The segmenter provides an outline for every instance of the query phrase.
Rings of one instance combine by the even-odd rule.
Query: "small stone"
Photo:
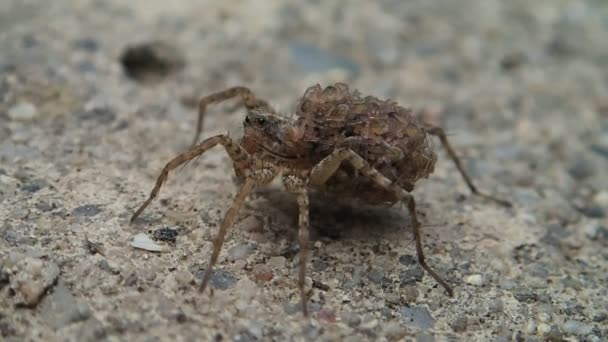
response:
[[[587,217],[597,219],[606,217],[606,212],[604,208],[598,205],[589,205],[578,208],[579,212],[580,212]]]
[[[72,210],[72,214],[76,216],[91,217],[95,216],[96,215],[101,212],[101,208],[97,205],[89,204],[81,206],[80,206]]]
[[[499,313],[503,312],[504,308],[504,304],[502,300],[500,299],[493,299],[495,300],[491,300],[488,306],[488,311],[492,313]]]
[[[210,286],[216,289],[222,290],[226,290],[233,287],[237,283],[238,279],[231,273],[222,269],[212,270],[211,277],[209,283]],[[199,269],[194,272],[194,277],[200,280],[202,280],[205,273],[205,269]]]
[[[163,241],[173,243],[175,243],[178,235],[178,231],[176,229],[166,228],[162,228],[155,230],[152,235],[153,239],[157,241]]]
[[[175,271],[174,277],[178,285],[179,286],[183,288],[188,286],[193,283],[194,277],[190,271],[182,269],[180,270]]]
[[[78,118],[84,121],[92,121],[97,124],[106,125],[111,123],[115,120],[116,116],[115,112],[113,109],[106,107],[93,107],[93,108],[76,113]]]
[[[451,324],[451,328],[452,328],[454,332],[462,332],[466,331],[468,323],[468,320],[466,316],[458,316]]]
[[[595,169],[594,165],[590,160],[582,158],[577,159],[574,164],[571,166],[568,171],[572,177],[578,180],[583,180],[592,176],[595,174]]]
[[[269,265],[263,264],[256,264],[253,268],[253,275],[255,279],[255,280],[260,281],[267,282],[273,279],[273,274],[272,270]]]
[[[417,260],[414,256],[410,255],[401,255],[399,258],[399,263],[400,263],[407,266],[413,266],[417,264]]]
[[[480,274],[473,274],[475,275],[470,275],[465,278],[465,282],[468,284],[476,286],[482,286],[483,284],[483,276]]]
[[[593,200],[595,203],[596,204],[603,207],[608,207],[608,191],[600,191],[594,196]]]
[[[270,257],[267,262],[266,264],[270,266],[275,272],[278,270],[284,270],[286,265],[286,258],[282,256],[276,256],[274,257]]]
[[[164,251],[162,247],[154,242],[147,234],[143,233],[138,233],[133,237],[133,241],[131,242],[131,246],[135,248],[144,250],[152,252],[159,252]]]
[[[536,332],[537,330],[538,334],[543,335],[547,334],[551,329],[551,328],[548,324],[544,323],[540,323],[536,328]]]
[[[8,115],[11,120],[18,121],[31,121],[37,118],[39,114],[37,107],[33,104],[29,102],[20,102],[15,105],[8,110]]]
[[[608,314],[604,312],[597,314],[592,317],[594,318],[592,318],[594,322],[602,322],[608,319]]]
[[[546,341],[555,342],[559,342],[563,341],[563,334],[559,327],[556,325],[552,325],[554,326],[551,326],[548,332],[544,333],[544,337]],[[539,332],[540,330],[540,324],[539,326]]]
[[[317,318],[322,321],[329,323],[335,323],[336,321],[336,316],[334,312],[330,310],[321,309],[317,315]]]
[[[403,319],[407,322],[411,323],[415,326],[419,328],[424,330],[432,328],[434,324],[434,320],[427,308],[422,306],[412,306],[408,307],[402,307],[400,311]]]
[[[72,323],[86,320],[91,316],[91,312],[88,306],[84,303],[79,303],[66,285],[61,280],[50,292],[41,303],[40,308],[41,313],[46,323],[54,329],[57,330]]]
[[[416,283],[421,281],[424,275],[424,270],[420,267],[413,267],[409,269],[400,273],[399,277],[400,279],[400,283],[403,285],[412,285]]]
[[[239,244],[228,249],[227,254],[227,260],[232,261],[242,260],[245,259],[254,252],[255,248],[256,247],[250,244]]]
[[[419,295],[419,292],[416,286],[410,285],[409,285],[402,288],[402,292],[406,302],[409,303],[415,303]]]
[[[579,336],[584,336],[592,333],[593,330],[592,326],[583,322],[574,320],[567,320],[562,326],[564,332],[572,334]]]
[[[383,330],[383,334],[390,340],[397,340],[402,338],[406,335],[407,331],[406,329],[401,323],[392,321],[384,325]]]
[[[363,319],[361,324],[360,324],[359,328],[365,330],[372,330],[376,328],[379,324],[378,320],[374,317],[370,315],[368,316],[366,316],[365,319]]]
[[[382,270],[378,269],[374,269],[367,273],[368,280],[369,278],[373,283],[377,284],[381,284],[382,283],[384,278],[384,274]]]
[[[537,329],[537,325],[535,321],[533,319],[529,319],[525,329],[526,334],[533,335],[535,334]]]
[[[178,48],[167,42],[161,41],[151,41],[126,47],[120,58],[121,63],[127,76],[139,81],[146,81],[159,80],[182,69],[186,64],[184,56],[180,53]]]
[[[355,328],[359,326],[361,322],[361,320],[360,316],[359,316],[354,313],[350,312],[346,312],[342,314],[341,319],[345,323],[352,328]]]
[[[18,271],[10,277],[10,287],[18,294],[17,298],[17,302],[29,307],[37,305],[43,295],[55,282],[59,275],[59,267],[54,263],[50,261],[30,257],[26,257],[16,263],[14,267]]]
[[[534,302],[538,300],[538,295],[535,293],[530,289],[523,287],[517,287],[512,290],[513,292],[513,296],[520,302],[526,303],[530,303]]]

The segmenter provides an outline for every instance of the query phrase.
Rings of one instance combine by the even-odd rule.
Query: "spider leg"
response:
[[[203,97],[199,102],[198,118],[197,122],[195,135],[191,146],[197,145],[203,126],[203,120],[206,109],[206,107],[210,104],[221,102],[236,97],[240,97],[243,105],[249,110],[256,108],[261,109],[272,114],[276,114],[276,111],[265,101],[257,98],[249,88],[241,86],[235,86]]]
[[[285,174],[283,177],[283,183],[285,186],[286,190],[297,195],[297,200],[299,208],[299,226],[298,237],[300,249],[299,254],[299,270],[298,285],[301,297],[301,303],[304,317],[308,317],[307,300],[305,290],[305,279],[309,237],[309,201],[308,192],[305,186],[305,181],[299,177],[292,174]]]
[[[155,185],[148,198],[131,217],[130,222],[133,222],[144,210],[158,194],[162,186],[167,179],[169,171],[170,171],[187,162],[201,155],[208,150],[220,144],[224,147],[232,160],[236,168],[243,169],[247,168],[251,163],[248,153],[237,144],[232,141],[232,139],[225,135],[216,135],[205,140],[200,144],[193,147],[189,150],[179,155],[166,164],[158,177]]]
[[[453,296],[453,288],[435,272],[426,262],[422,245],[422,238],[420,232],[420,224],[417,218],[415,201],[413,196],[376,170],[369,165],[364,159],[351,150],[340,148],[335,150],[328,156],[323,159],[312,169],[311,174],[310,183],[314,185],[321,185],[327,181],[339,167],[343,161],[347,161],[357,170],[380,186],[392,192],[398,198],[406,204],[409,212],[415,240],[418,261],[421,265],[437,282],[443,286],[450,296]]]
[[[460,160],[448,140],[445,131],[441,127],[437,126],[431,126],[427,125],[425,128],[427,132],[432,135],[437,136],[440,140],[444,148],[447,150],[448,154],[455,164],[457,168],[460,173],[473,194],[493,201],[501,205],[508,207],[512,207],[512,204],[510,202],[479,191],[477,187],[474,184],[462,165]]]
[[[213,242],[213,249],[211,257],[204,274],[201,284],[199,288],[199,292],[203,292],[206,288],[211,277],[213,268],[216,263],[220,253],[227,231],[233,224],[238,215],[238,212],[247,195],[254,189],[256,185],[268,184],[274,178],[277,173],[277,170],[273,168],[263,168],[252,171],[248,174],[246,179],[240,189],[239,192],[233,201],[232,205],[226,213],[222,222],[219,230]]]

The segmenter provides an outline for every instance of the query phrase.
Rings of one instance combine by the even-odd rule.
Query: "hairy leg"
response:
[[[410,215],[410,219],[414,235],[418,260],[421,265],[437,282],[443,286],[450,296],[453,296],[453,288],[435,272],[426,262],[422,246],[422,238],[420,232],[420,224],[417,218],[415,201],[412,195],[408,193],[369,165],[364,159],[351,150],[347,149],[338,149],[317,164],[313,169],[311,173],[310,183],[316,185],[320,185],[327,181],[338,168],[343,161],[347,161],[357,170],[380,186],[391,191],[402,201],[406,204]]]
[[[288,174],[283,177],[283,182],[287,191],[296,194],[299,208],[299,228],[298,237],[300,249],[299,254],[299,270],[298,285],[301,297],[301,303],[304,316],[308,316],[307,301],[305,290],[305,280],[307,260],[309,236],[309,199],[304,180],[294,175]]]
[[[232,205],[226,213],[222,222],[219,230],[213,242],[213,251],[202,280],[199,290],[201,293],[205,290],[211,277],[213,268],[216,263],[224,241],[227,231],[233,224],[238,215],[239,210],[246,197],[253,190],[255,186],[269,183],[275,176],[277,172],[275,169],[267,168],[255,170],[247,174],[247,177],[234,200]]]
[[[205,96],[200,100],[199,105],[198,117],[194,139],[191,146],[197,145],[203,126],[203,120],[206,109],[206,107],[210,104],[221,102],[236,97],[240,97],[243,105],[249,110],[251,109],[258,108],[270,113],[275,114],[275,110],[265,101],[257,98],[249,88],[241,86],[236,86]]]
[[[158,194],[163,184],[166,180],[170,171],[187,162],[201,155],[208,150],[220,144],[224,147],[234,163],[235,167],[242,169],[247,168],[251,163],[248,153],[237,144],[233,142],[231,138],[225,135],[218,135],[207,139],[200,144],[193,147],[188,151],[179,155],[166,164],[158,177],[155,185],[148,198],[131,217],[130,222],[133,222],[145,209]]]
[[[491,200],[499,204],[507,207],[511,207],[513,205],[511,203],[505,200],[497,198],[491,195],[480,192],[474,184],[469,176],[464,169],[459,158],[456,154],[454,150],[448,140],[444,130],[438,126],[426,126],[425,128],[428,134],[437,136],[440,140],[444,148],[447,150],[448,154],[455,164],[460,173],[473,194],[477,195],[484,198]]]

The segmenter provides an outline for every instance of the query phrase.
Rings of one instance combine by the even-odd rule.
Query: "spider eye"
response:
[[[262,117],[258,117],[256,120],[256,123],[260,125],[262,125],[266,123],[266,118]]]

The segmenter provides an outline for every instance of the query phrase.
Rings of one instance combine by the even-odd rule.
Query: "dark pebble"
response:
[[[468,320],[466,316],[458,316],[451,324],[451,328],[452,328],[454,332],[462,332],[466,331],[468,323]]]
[[[557,224],[549,224],[546,228],[546,232],[541,240],[546,243],[556,247],[559,247],[562,241],[570,236],[571,232],[566,229],[563,225]]]
[[[413,267],[409,269],[400,273],[399,278],[402,285],[411,285],[421,281],[424,275],[424,270],[420,267]]]
[[[10,278],[8,273],[3,270],[0,269],[0,289],[1,289],[6,285],[9,283]]]
[[[36,208],[41,211],[44,212],[48,212],[53,210],[57,208],[56,204],[53,203],[51,204],[45,201],[41,201],[36,204]]]
[[[248,330],[244,329],[240,331],[233,337],[233,342],[251,342],[258,341],[258,337],[256,336],[251,332]]]
[[[401,255],[399,258],[399,263],[400,263],[407,266],[412,266],[416,264],[417,262],[417,258],[412,255]]]
[[[130,273],[125,279],[123,283],[124,286],[133,286],[137,284],[137,282],[138,278],[136,273]]]
[[[602,322],[607,320],[608,318],[608,314],[606,313],[599,313],[592,318],[594,322]]]
[[[592,144],[590,147],[591,151],[592,151],[601,156],[607,159],[608,159],[608,146],[604,146],[596,144]]]
[[[219,269],[217,270],[213,270],[211,276],[209,283],[211,287],[221,290],[225,290],[231,288],[235,285],[238,280],[234,275],[229,272],[224,270]],[[198,269],[193,272],[196,279],[202,280],[206,270],[204,269]]]
[[[563,334],[562,332],[557,325],[552,325],[549,331],[544,336],[545,341],[556,342],[564,341],[563,340]]]
[[[162,228],[155,230],[153,233],[153,239],[157,241],[163,241],[173,243],[175,243],[178,234],[177,230],[169,228]]]
[[[101,210],[98,205],[88,204],[86,205],[80,206],[74,209],[73,208],[72,214],[76,216],[92,217],[96,215],[101,212]]]
[[[120,57],[120,61],[127,76],[138,81],[144,81],[157,80],[165,77],[181,69],[185,66],[185,59],[177,47],[165,42],[158,41],[154,41],[135,45],[127,46]]]
[[[529,264],[534,262],[541,258],[543,254],[540,248],[535,244],[521,244],[523,245],[516,246],[513,250],[512,255],[515,261],[522,264]]]
[[[77,113],[78,118],[85,121],[94,121],[99,124],[106,125],[104,124],[109,124],[115,120],[116,115],[112,109],[107,107],[96,107],[89,110],[81,111]]]
[[[519,302],[528,303],[536,302],[538,299],[538,295],[535,293],[530,289],[523,287],[517,287],[512,290],[513,295]]]
[[[38,191],[47,186],[47,184],[45,180],[33,180],[26,182],[21,188],[22,191],[25,191],[30,193],[34,193]]]
[[[303,327],[302,332],[303,336],[309,341],[317,341],[321,335],[323,331],[323,328],[321,327],[310,324],[308,324]]]
[[[596,205],[590,205],[592,206],[587,206],[579,208],[577,208],[579,212],[580,212],[584,215],[590,218],[602,218],[606,217],[606,212],[604,208]]]
[[[526,60],[526,55],[520,52],[515,52],[506,55],[503,57],[500,63],[502,69],[506,71],[510,71],[515,69],[522,65]]]
[[[384,277],[384,273],[382,270],[378,269],[374,269],[367,273],[367,278],[371,281],[376,284],[381,284],[383,281]]]
[[[592,162],[586,159],[581,158],[575,161],[574,165],[571,166],[568,171],[570,175],[574,178],[578,180],[583,180],[590,177],[595,174],[595,168]]]

